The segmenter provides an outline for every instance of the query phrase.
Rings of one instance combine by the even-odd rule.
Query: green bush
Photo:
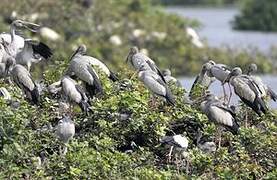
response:
[[[247,0],[243,1],[240,15],[236,16],[234,23],[234,29],[249,30],[270,31],[277,31],[277,14],[276,10],[277,6],[277,1],[273,0],[262,1],[258,0]]]

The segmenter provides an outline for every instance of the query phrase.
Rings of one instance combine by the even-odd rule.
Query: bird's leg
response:
[[[228,104],[229,106],[231,99],[232,95],[232,91],[230,83],[228,83],[229,90],[230,92],[228,102],[227,106]]]
[[[218,141],[218,147],[220,150],[221,146],[221,128],[219,128],[221,127],[217,128],[219,138]]]
[[[63,152],[63,155],[67,155],[66,154],[68,150],[67,144],[65,144]]]
[[[226,92],[224,84],[222,84],[224,96],[224,102],[226,102],[226,98],[228,98]]]
[[[246,110],[245,115],[245,128],[249,127],[248,126],[247,120],[248,118],[248,114]]]
[[[168,155],[166,156],[168,156],[167,161],[170,162],[171,160],[172,153],[173,149],[173,146],[171,146],[170,149],[170,151]]]

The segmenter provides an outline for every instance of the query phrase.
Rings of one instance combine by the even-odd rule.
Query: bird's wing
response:
[[[78,84],[75,85],[75,86],[78,92],[81,94],[82,98],[82,99],[87,100],[88,99],[83,88]]]
[[[37,54],[38,54],[44,58],[45,59],[49,59],[53,54],[52,50],[45,44],[41,42],[30,39],[26,39],[25,42],[25,44],[31,45],[32,48],[34,53]]]
[[[92,76],[94,80],[93,82],[96,88],[101,92],[103,91],[103,90],[100,79],[99,80],[98,76],[93,68],[89,65],[87,65],[87,68],[89,72]]]
[[[153,60],[152,61],[149,57],[146,61],[146,62],[149,66],[154,72],[158,72],[157,73],[161,78],[164,82],[165,83],[166,83],[165,79],[161,71],[156,65]]]
[[[212,105],[217,107],[223,110],[229,112],[234,118],[236,116],[235,112],[228,106],[223,105],[221,102],[216,102],[212,104]]]

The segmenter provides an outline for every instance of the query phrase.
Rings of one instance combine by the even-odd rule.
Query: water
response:
[[[223,45],[227,45],[231,47],[242,48],[252,47],[256,47],[263,52],[268,53],[270,50],[271,46],[277,46],[277,33],[260,32],[250,31],[241,31],[233,30],[232,27],[231,22],[234,18],[239,12],[236,8],[232,7],[225,8],[189,7],[167,7],[166,10],[167,12],[179,14],[181,16],[197,19],[203,25],[198,31],[201,39],[206,39],[209,45],[215,47],[219,47]]]
[[[277,80],[276,76],[266,75],[264,76],[260,76],[265,84],[269,85],[276,93],[277,91]],[[217,81],[213,83],[209,89],[212,93],[217,95],[219,97],[223,97],[223,90],[220,83]],[[184,77],[179,79],[183,87],[188,91],[189,91],[194,81],[194,77]],[[234,93],[233,93],[231,101],[231,104],[238,104],[238,100],[239,100],[238,96],[234,95]],[[277,109],[277,102],[271,101],[270,102],[270,107],[273,109]],[[228,95],[229,93],[229,89],[228,85],[225,85],[225,88]],[[233,89],[232,91],[234,92]]]

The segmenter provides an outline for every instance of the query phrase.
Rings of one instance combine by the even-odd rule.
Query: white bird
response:
[[[70,141],[68,140],[72,139],[75,134],[75,125],[73,121],[69,117],[65,117],[59,121],[56,130],[56,135],[57,135],[59,140],[63,142],[65,145],[65,147],[63,153],[64,154],[66,154],[67,150],[67,148],[66,144]]]
[[[161,71],[156,65],[154,61],[144,54],[140,52],[136,46],[132,47],[131,47],[127,57],[126,59],[126,63],[130,61],[131,64],[137,72],[140,71],[141,66],[146,66],[161,77],[162,81],[166,82],[163,75]]]
[[[204,46],[204,45],[201,41],[198,35],[194,29],[190,27],[187,27],[186,30],[187,35],[191,38],[191,42],[197,47],[199,48],[203,48]]]
[[[185,157],[187,156],[186,150],[187,150],[189,142],[187,138],[179,134],[180,135],[169,136],[165,136],[161,138],[160,142],[163,144],[170,146],[170,151],[168,155],[170,160],[171,156],[173,149],[174,149],[179,153]]]
[[[70,64],[66,73],[66,75],[67,75],[71,76],[69,77],[76,76],[81,80],[84,82],[86,89],[91,97],[92,97],[97,94],[103,94],[103,89],[100,81],[98,76],[96,72],[91,66],[91,64],[87,59],[85,55],[85,51],[84,46],[80,46],[75,52],[72,56],[71,59]]]
[[[0,97],[4,97],[2,98],[6,100],[11,100],[11,96],[9,92],[8,92],[6,88],[2,87],[0,89]]]
[[[160,76],[150,69],[149,70],[149,66],[147,66],[143,65],[142,67],[141,65],[138,75],[139,80],[143,82],[146,87],[156,95],[157,95],[166,99],[167,103],[171,104],[169,105],[173,105],[175,104],[175,100],[173,95],[171,91],[167,86]]]
[[[268,109],[265,102],[262,98],[264,93],[260,87],[259,89],[259,87],[250,76],[244,75],[243,76],[242,71],[239,67],[235,67],[232,71],[228,76],[224,82],[228,82],[229,83],[233,86],[235,93],[239,96],[242,101],[260,116],[261,116],[263,112],[265,114],[268,110]]]
[[[262,95],[266,95],[270,97],[273,101],[277,101],[277,94],[267,85],[263,83],[261,78],[257,76],[253,75],[253,74],[257,72],[257,65],[255,63],[251,63],[248,67],[247,71],[247,75],[249,75],[251,77],[261,90],[263,92],[264,92],[266,93]]]
[[[17,64],[13,67],[11,74],[12,74],[12,76],[13,80],[26,96],[26,97],[28,101],[37,105],[39,105],[40,101],[40,96],[38,88],[27,69],[21,65]]]
[[[83,111],[87,114],[88,112],[89,104],[88,99],[86,95],[84,90],[83,90],[81,86],[80,86],[72,79],[68,76],[64,76],[61,81],[61,84],[64,96],[71,102],[78,104],[82,110]]]
[[[42,38],[50,40],[55,42],[56,41],[60,40],[61,38],[60,34],[59,34],[55,31],[52,29],[48,27],[41,27],[38,32]]]
[[[36,24],[20,20],[16,20],[12,22],[10,26],[10,33],[2,33],[0,34],[0,38],[4,40],[10,46],[9,48],[11,52],[11,54],[15,56],[18,53],[23,50],[25,42],[25,39],[22,37],[16,34],[16,31],[22,28],[25,28],[31,31],[36,32],[36,31],[40,26]]]

